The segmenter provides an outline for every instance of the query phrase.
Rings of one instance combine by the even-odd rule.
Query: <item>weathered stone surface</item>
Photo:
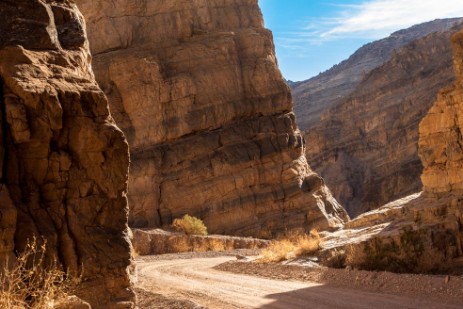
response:
[[[393,202],[378,209],[361,215],[347,224],[344,229],[330,234],[324,235],[321,254],[322,262],[328,265],[343,266],[347,264],[369,270],[384,270],[398,272],[415,272],[419,273],[432,272],[453,272],[460,273],[463,266],[463,234],[460,227],[463,223],[463,200],[460,195],[450,193],[439,199],[426,196],[423,192]]]
[[[152,255],[172,253],[211,251],[221,251],[239,249],[257,249],[266,247],[269,241],[265,240],[248,237],[237,237],[218,235],[201,236],[197,235],[188,235],[181,233],[171,232],[159,229],[149,230],[133,229],[133,247],[136,254],[141,255]]]
[[[418,127],[421,120],[435,101],[439,90],[443,87],[452,83],[454,79],[450,38],[461,26],[445,31],[437,31],[448,25],[449,21],[434,22],[436,32],[417,39],[400,49],[396,49],[387,61],[363,76],[354,89],[345,94],[339,94],[338,90],[326,89],[328,95],[327,102],[335,105],[325,111],[318,123],[299,121],[308,127],[305,133],[307,144],[307,158],[313,169],[323,177],[337,199],[347,210],[352,217],[418,191],[421,189],[420,175],[423,169],[418,154]],[[340,72],[335,82],[345,81],[351,83],[351,76],[349,70]],[[429,32],[430,24],[424,24],[403,32],[407,33],[415,29],[422,29],[421,33]],[[359,58],[366,61],[376,49]],[[393,40],[395,36],[373,44],[373,46]],[[342,66],[355,62],[357,55]],[[358,64],[364,62],[357,59]],[[314,100],[323,106],[321,102]]]
[[[463,114],[463,73],[462,69],[463,57],[463,32],[459,32],[454,38],[454,48],[455,52],[454,65],[458,78],[454,85],[440,92],[437,101],[420,124],[419,154],[423,164],[423,173],[421,177],[425,191],[432,193],[439,194],[446,193],[450,191],[463,191],[463,148],[462,144]]]
[[[463,125],[461,120],[463,101],[463,30],[453,36],[454,59],[456,78],[454,85],[441,91],[437,100],[422,121],[419,128],[419,151],[424,167],[422,179],[424,192],[407,197],[360,216],[344,225],[346,229],[324,236],[322,259],[329,264],[342,258],[347,258],[347,263],[364,268],[381,270],[425,272],[432,271],[454,271],[460,274],[463,267],[463,199],[461,182],[463,150],[460,144]]]
[[[15,258],[13,253],[15,248],[14,241],[14,236],[16,228],[16,223],[17,211],[11,200],[8,189],[6,185],[2,183],[0,186],[0,267],[7,267],[11,266]],[[0,145],[0,150],[2,147]]]
[[[1,110],[1,135],[0,156],[1,160],[0,199],[0,259],[13,250],[12,236],[14,232],[14,249],[20,251],[33,236],[43,236],[47,242],[47,260],[57,259],[68,271],[82,276],[82,284],[77,294],[95,308],[132,308],[134,295],[131,289],[127,269],[130,263],[130,243],[127,234],[127,210],[128,147],[123,134],[115,125],[110,115],[106,98],[96,83],[90,65],[90,58],[83,19],[76,6],[70,1],[57,1],[22,0],[0,2],[1,22],[0,46]]]
[[[204,220],[210,232],[242,235],[269,236],[274,232],[301,226],[324,228],[339,226],[346,217],[343,210],[317,175],[310,170],[304,157],[304,144],[293,115],[291,95],[277,67],[271,33],[263,27],[263,19],[256,0],[170,1],[102,1],[78,0],[78,4],[86,17],[94,59],[93,65],[98,82],[108,96],[115,120],[125,133],[131,146],[132,161],[129,186],[130,224],[135,227],[155,227],[170,224],[174,218],[189,214]]]

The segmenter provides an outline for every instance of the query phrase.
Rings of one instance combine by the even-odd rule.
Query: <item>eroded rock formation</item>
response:
[[[457,24],[463,22],[462,18],[455,18],[451,19],[439,19],[410,27],[393,33],[389,37],[369,43],[358,49],[355,53],[345,60],[326,71],[310,79],[303,81],[290,83],[294,99],[295,111],[299,125],[302,131],[307,131],[319,122],[321,117],[325,111],[344,102],[347,98],[370,72],[391,60],[395,53],[402,48],[415,41],[423,38],[430,34],[437,32],[447,32]]]
[[[323,229],[341,224],[346,215],[318,176],[310,170],[305,159],[303,140],[295,122],[290,92],[277,67],[271,33],[263,27],[263,19],[256,0],[168,1],[100,1],[78,0],[79,5],[87,19],[96,78],[108,97],[115,120],[125,133],[131,146],[132,161],[129,186],[130,224],[135,227],[154,227],[172,223],[173,219],[188,214],[202,218],[212,233],[267,236],[273,232],[296,227],[317,227]]]
[[[441,91],[437,100],[422,121],[419,130],[419,151],[424,167],[422,178],[424,191],[396,201],[371,212],[366,213],[347,223],[344,230],[325,236],[323,258],[325,262],[340,261],[339,257],[347,256],[351,263],[364,268],[381,270],[425,272],[432,271],[448,271],[460,274],[463,268],[463,195],[462,186],[463,148],[460,143],[463,126],[463,31],[453,35],[454,63],[456,78],[454,85]]]
[[[419,154],[423,164],[423,173],[421,177],[425,191],[436,194],[442,194],[451,191],[463,191],[463,146],[462,142],[463,138],[462,134],[463,126],[463,32],[460,32],[453,37],[454,45],[454,66],[457,77],[456,83],[452,86],[440,92],[437,101],[432,107],[420,124]]]
[[[60,261],[64,269],[83,277],[78,295],[90,303],[95,308],[133,308],[133,297],[127,271],[131,259],[127,225],[127,210],[128,147],[123,134],[115,125],[110,115],[106,98],[95,81],[90,64],[90,57],[83,19],[76,6],[70,1],[17,0],[0,2],[1,21],[0,48],[1,107],[0,128],[0,256],[4,263],[14,250],[21,251],[30,239],[44,237],[47,242],[47,259]]]
[[[423,169],[418,154],[418,127],[421,120],[437,98],[437,94],[441,88],[452,83],[454,79],[450,38],[452,34],[461,29],[461,25],[446,31],[438,31],[442,25],[442,21],[435,25],[436,32],[415,40],[400,49],[396,49],[386,62],[365,75],[357,85],[340,99],[336,88],[327,100],[335,105],[324,112],[319,123],[311,122],[305,134],[307,145],[307,158],[311,165],[326,181],[336,199],[346,208],[352,217],[418,191],[421,189],[420,175]],[[338,76],[335,82],[340,82],[339,78],[350,81],[349,70],[342,78]],[[428,24],[415,27],[423,27]]]

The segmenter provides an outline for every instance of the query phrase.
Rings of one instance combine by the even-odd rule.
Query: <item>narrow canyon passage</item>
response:
[[[424,300],[418,296],[414,298],[328,286],[309,282],[276,280],[223,272],[213,269],[217,265],[235,259],[231,257],[182,259],[176,260],[154,260],[149,257],[145,257],[137,259],[138,278],[138,287],[170,298],[191,300],[200,305],[211,309],[246,308],[282,309],[301,308],[385,308],[434,308],[438,309],[451,308],[462,308],[457,304],[446,304]]]

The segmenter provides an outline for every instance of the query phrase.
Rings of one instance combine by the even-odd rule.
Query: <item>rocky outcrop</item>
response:
[[[277,67],[271,33],[263,27],[263,19],[256,0],[170,1],[102,1],[78,0],[78,4],[86,17],[94,60],[93,65],[98,82],[108,96],[115,120],[125,133],[131,146],[132,161],[129,186],[130,224],[135,227],[154,227],[171,224],[173,219],[188,214],[202,218],[211,233],[262,236],[294,227],[317,227],[321,229],[340,225],[345,217],[344,211],[333,198],[320,177],[310,170],[304,156],[304,143],[293,116],[291,95]]]
[[[115,125],[109,113],[107,100],[95,81],[90,64],[90,57],[83,19],[75,5],[70,1],[17,0],[19,1],[1,1],[0,68],[1,89],[0,146],[0,256],[3,263],[14,250],[21,251],[34,236],[46,239],[47,261],[58,260],[70,273],[83,276],[78,296],[87,301],[95,308],[132,308],[134,295],[131,290],[127,269],[131,260],[127,223],[127,210],[128,147],[123,134]]]
[[[424,168],[422,177],[424,192],[407,197],[360,216],[345,225],[345,229],[332,234],[325,235],[322,256],[325,263],[336,263],[345,258],[347,263],[364,268],[397,271],[430,272],[441,271],[461,273],[463,266],[463,196],[461,175],[462,171],[463,148],[460,143],[463,124],[461,120],[463,101],[463,30],[453,36],[454,59],[456,78],[454,85],[441,91],[437,100],[422,121],[419,130],[419,152],[422,159]]]
[[[347,265],[363,269],[399,272],[428,273],[451,273],[460,274],[463,266],[463,233],[461,229],[463,222],[463,200],[459,194],[449,193],[439,199],[428,196],[424,193],[418,193],[393,202],[376,210],[363,214],[345,225],[345,229],[329,234],[324,235],[322,243],[321,260],[323,264],[336,267],[343,267]]]
[[[352,217],[418,191],[421,189],[420,175],[423,169],[418,154],[418,131],[419,123],[435,100],[440,89],[454,81],[450,36],[463,26],[459,25],[447,31],[438,31],[413,41],[404,47],[395,51],[388,61],[365,75],[357,86],[343,100],[324,112],[318,124],[312,122],[305,134],[307,145],[307,158],[311,165],[326,181],[336,199],[346,208]],[[338,100],[336,90],[333,94],[334,100]],[[346,73],[345,79],[350,79],[350,73]]]

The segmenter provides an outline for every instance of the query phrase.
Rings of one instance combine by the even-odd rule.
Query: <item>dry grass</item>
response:
[[[0,308],[17,309],[49,309],[54,308],[60,302],[64,301],[71,294],[73,287],[79,282],[71,280],[54,262],[51,266],[44,267],[45,257],[46,241],[40,247],[35,239],[26,246],[25,251],[19,255],[11,270],[6,269],[0,270]]]
[[[187,215],[185,215],[180,219],[178,218],[174,220],[173,225],[173,227],[181,230],[187,234],[188,235],[201,235],[205,236],[208,235],[207,229],[202,220],[199,219],[195,217]]]
[[[268,247],[261,251],[261,258],[257,261],[265,263],[274,263],[295,258],[313,253],[319,250],[320,240],[320,236],[316,230],[312,230],[309,234],[292,234],[278,240],[271,241]]]

